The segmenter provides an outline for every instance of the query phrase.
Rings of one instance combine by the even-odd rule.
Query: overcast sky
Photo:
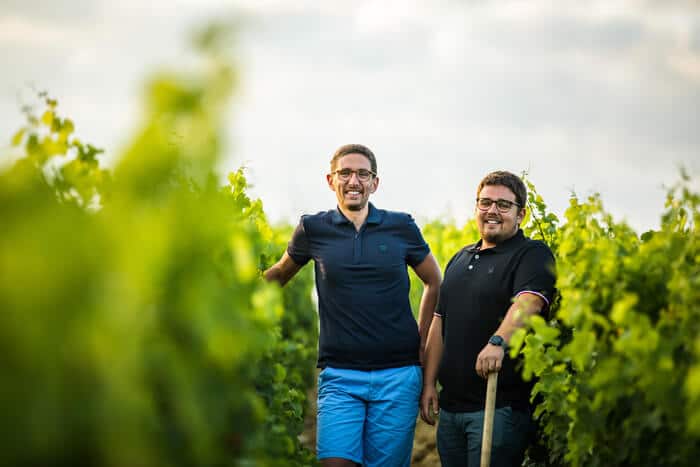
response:
[[[108,157],[115,157],[138,122],[142,82],[149,73],[187,57],[188,31],[205,21],[235,12],[244,20],[238,43],[241,83],[232,108],[228,137],[231,143],[220,169],[225,172],[246,165],[255,196],[260,197],[271,220],[297,221],[299,214],[333,208],[336,201],[324,178],[332,152],[349,141],[366,144],[377,154],[381,185],[372,200],[380,207],[411,212],[420,221],[449,216],[461,223],[472,215],[475,185],[491,169],[526,170],[556,214],[562,214],[572,190],[582,196],[599,191],[608,210],[640,231],[658,226],[666,187],[677,181],[681,164],[700,180],[700,8],[695,1],[410,1],[253,0],[229,2],[218,0],[53,0],[0,0],[0,141],[7,141],[23,120],[18,109],[30,83],[58,98],[60,111],[75,120],[79,138],[105,148]]]

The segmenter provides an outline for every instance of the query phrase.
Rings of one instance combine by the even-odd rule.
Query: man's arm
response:
[[[442,331],[442,316],[435,315],[429,330],[425,351],[423,382],[423,388],[420,403],[420,415],[423,420],[430,425],[434,425],[435,421],[433,415],[438,414],[438,400],[436,386],[437,373],[443,350]]]
[[[269,282],[273,281],[278,282],[282,287],[303,267],[297,264],[289,255],[286,251],[285,251],[281,259],[275,264],[265,271],[263,273],[263,278]]]
[[[429,331],[437,303],[441,279],[441,273],[438,264],[431,252],[429,253],[422,262],[413,268],[417,275],[423,283],[424,287],[419,308],[418,321],[419,332],[421,341],[420,346],[420,359],[422,363],[424,359],[423,355]]]
[[[538,295],[526,292],[517,296],[514,302],[510,307],[503,321],[494,334],[501,336],[507,344],[515,331],[524,325],[525,318],[539,312],[546,304],[544,299]],[[505,351],[504,347],[499,346],[487,343],[477,357],[475,368],[477,373],[484,378],[488,378],[488,373],[500,371]]]

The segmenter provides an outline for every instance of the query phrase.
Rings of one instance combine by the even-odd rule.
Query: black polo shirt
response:
[[[429,253],[429,248],[411,216],[407,214],[376,209],[370,202],[368,217],[359,231],[338,209],[303,216],[290,241],[287,251],[296,264],[303,265],[313,258],[315,265],[315,278],[319,303],[320,330],[318,367],[332,367],[369,370],[419,364],[418,353],[420,341],[417,324],[409,303],[409,279],[407,267],[419,265]]]
[[[534,293],[542,297],[547,304],[551,303],[555,291],[554,258],[549,248],[543,242],[527,239],[520,229],[515,236],[492,248],[480,250],[481,241],[460,250],[447,265],[441,287],[438,307],[436,313],[443,318],[444,343],[438,378],[442,388],[440,396],[440,407],[452,412],[465,412],[484,410],[486,381],[477,374],[475,368],[477,356],[500,325],[515,297],[524,292]],[[529,399],[532,383],[525,383],[516,370],[516,362],[506,353],[499,376],[496,407],[511,406],[516,409],[526,409],[529,405]]]

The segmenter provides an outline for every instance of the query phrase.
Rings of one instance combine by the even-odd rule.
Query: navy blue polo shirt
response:
[[[442,388],[440,396],[440,407],[451,412],[467,412],[483,410],[485,401],[486,381],[477,374],[475,368],[477,356],[500,325],[515,297],[522,293],[531,293],[540,296],[547,305],[551,303],[555,294],[554,256],[544,242],[528,239],[520,229],[516,235],[492,248],[480,250],[481,241],[460,250],[447,265],[440,291],[439,303],[436,312],[443,319],[443,352],[438,375]],[[523,381],[518,370],[518,360],[512,360],[506,352],[499,375],[496,407],[510,406],[515,409],[528,410],[532,382]]]
[[[412,217],[408,214],[377,209],[370,203],[368,217],[359,231],[338,209],[302,216],[289,244],[287,251],[296,264],[303,265],[313,258],[315,265],[315,278],[319,303],[320,330],[318,368],[330,367],[369,370],[419,364],[418,353],[420,339],[417,325],[409,303],[409,279],[407,267],[419,265],[429,253],[429,249]]]

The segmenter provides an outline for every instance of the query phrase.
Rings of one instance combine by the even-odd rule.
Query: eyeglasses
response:
[[[372,176],[376,176],[376,173],[369,170],[364,169],[354,170],[345,168],[347,169],[340,169],[333,172],[332,173],[337,175],[339,179],[343,181],[347,181],[352,178],[352,174],[356,174],[359,181],[364,182],[368,181]]]
[[[519,204],[515,202],[503,199],[494,200],[489,198],[477,198],[477,208],[483,211],[488,211],[495,202],[498,211],[504,213],[510,211],[513,206],[519,206]]]

